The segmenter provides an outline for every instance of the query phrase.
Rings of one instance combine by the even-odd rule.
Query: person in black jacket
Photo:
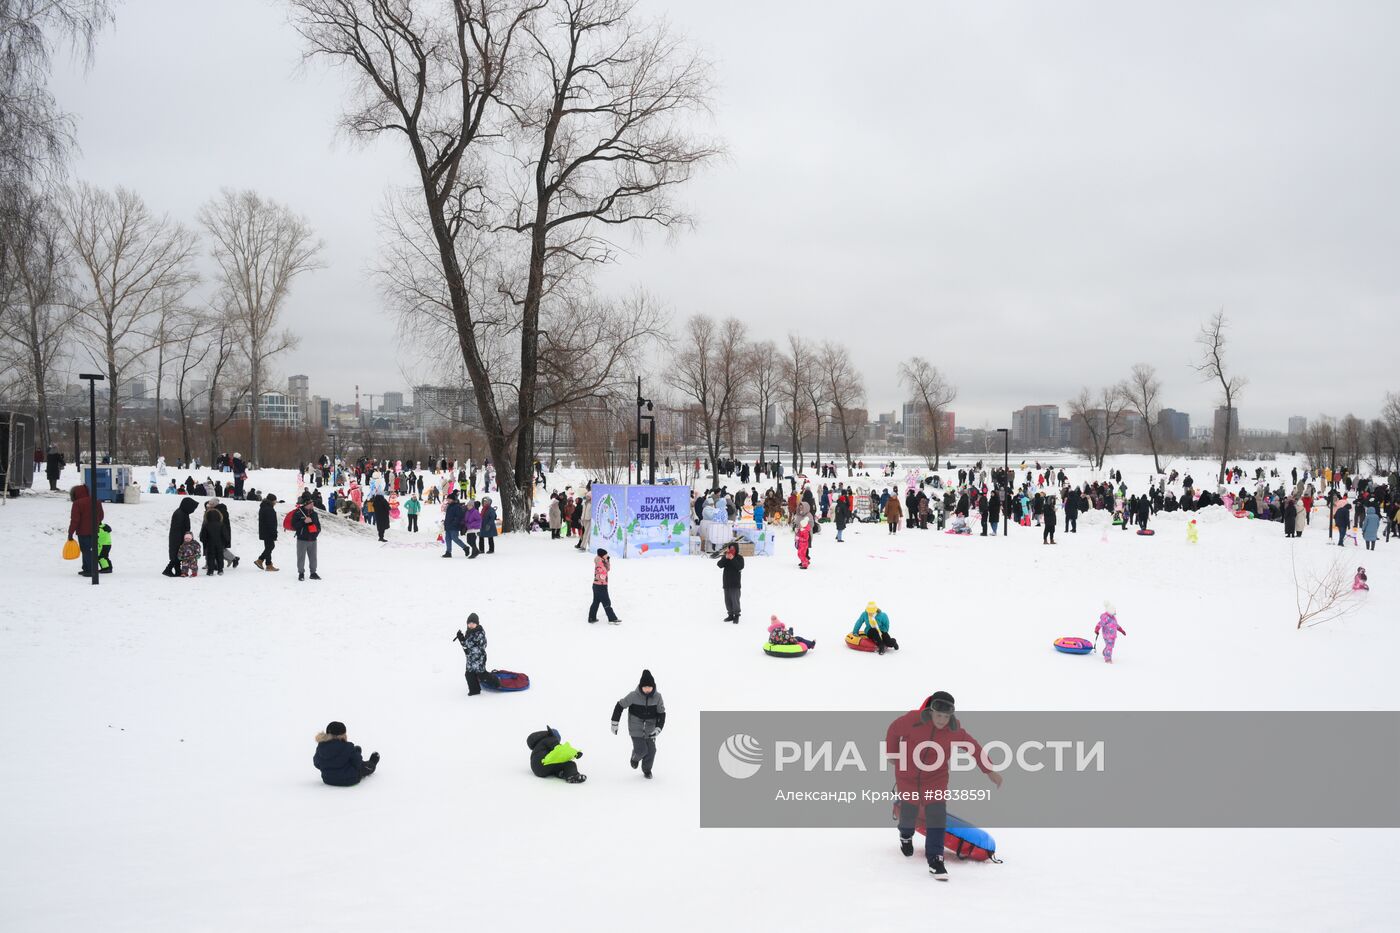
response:
[[[470,557],[470,551],[460,537],[465,515],[465,509],[459,500],[458,493],[455,491],[449,495],[444,517],[444,540],[447,547],[443,557],[450,559],[453,555],[453,547],[454,543],[462,549],[463,553]]]
[[[66,464],[64,455],[56,449],[50,448],[46,462],[46,475],[51,491],[58,491],[57,483]]]
[[[348,742],[346,726],[342,722],[334,721],[327,725],[325,731],[316,735],[317,748],[313,758],[314,765],[320,772],[324,783],[333,786],[352,786],[359,783],[362,778],[375,772],[380,756],[378,752],[372,753],[367,761],[362,759],[361,748]]]
[[[390,508],[387,498],[380,493],[370,498],[379,542],[385,542],[385,534],[390,526]]]
[[[546,729],[532,733],[527,738],[527,746],[530,750],[530,766],[533,774],[540,778],[557,777],[571,784],[583,783],[587,777],[580,773],[574,761],[582,756],[582,752],[575,752],[573,759],[546,764],[543,760],[562,744],[560,733],[547,725]]]
[[[835,510],[836,543],[843,543],[843,533],[845,528],[851,520],[851,513],[846,494],[840,494],[837,499]]]
[[[275,494],[268,493],[260,505],[258,520],[259,538],[264,544],[264,548],[255,564],[259,569],[267,571],[279,571],[272,563],[272,552],[275,546],[278,535],[279,523],[275,508],[277,501]]]
[[[1077,533],[1077,516],[1080,509],[1080,503],[1078,490],[1071,490],[1065,497],[1064,503],[1066,530],[1070,533]]]
[[[1042,501],[1040,508],[1043,531],[1042,544],[1055,544],[1054,537],[1057,520],[1057,516],[1053,497],[1045,497]]]
[[[176,578],[180,576],[179,548],[183,544],[185,535],[191,532],[191,515],[198,507],[198,503],[194,498],[185,497],[173,514],[169,531],[168,544],[169,563],[162,573],[168,577]]]
[[[230,536],[224,514],[216,507],[207,507],[199,536],[206,558],[206,573],[222,575],[224,568],[224,551],[230,543]]]
[[[730,543],[725,549],[722,556],[717,560],[717,566],[723,570],[722,583],[727,614],[725,620],[738,625],[740,613],[741,575],[744,565],[744,557],[738,553],[738,543]]]

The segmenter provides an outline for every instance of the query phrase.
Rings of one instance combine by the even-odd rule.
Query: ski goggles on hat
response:
[[[954,704],[949,701],[941,699],[934,699],[930,705],[930,709],[939,713],[950,714],[955,711]]]

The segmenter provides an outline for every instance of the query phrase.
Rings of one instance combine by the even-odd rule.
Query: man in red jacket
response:
[[[83,568],[79,573],[84,576],[90,576],[94,570],[94,560],[96,540],[94,525],[102,523],[104,516],[102,502],[90,499],[88,487],[81,485],[70,488],[70,499],[72,503],[70,511],[70,523],[67,536],[71,541],[76,533],[82,556]],[[94,510],[96,522],[92,519]]]
[[[886,752],[895,763],[896,788],[900,795],[898,826],[901,852],[907,857],[914,855],[913,838],[921,805],[926,834],[925,851],[930,873],[938,880],[947,881],[947,875],[942,856],[947,816],[946,797],[949,779],[949,764],[955,754],[970,754],[981,769],[998,788],[1003,784],[1001,775],[991,770],[983,759],[981,745],[961,727],[955,716],[954,697],[939,690],[926,699],[920,708],[903,715],[891,723],[885,740]]]

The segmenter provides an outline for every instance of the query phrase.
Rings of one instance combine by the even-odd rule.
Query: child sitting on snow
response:
[[[180,576],[191,577],[197,577],[199,562],[202,553],[200,544],[194,540],[192,533],[187,532],[184,536],[183,542],[179,547],[177,554],[180,564]]]
[[[530,766],[533,773],[539,778],[556,777],[572,784],[583,783],[587,777],[579,772],[575,760],[582,757],[582,753],[563,741],[559,731],[547,726],[546,729],[532,733],[527,738],[527,745],[530,750]]]
[[[1352,587],[1353,591],[1361,590],[1368,591],[1369,587],[1367,575],[1364,567],[1358,567],[1353,582]]]
[[[1110,602],[1104,602],[1104,610],[1095,629],[1095,635],[1103,634],[1105,643],[1103,654],[1106,663],[1112,663],[1112,656],[1117,636],[1126,632],[1116,620],[1116,610]]]
[[[816,642],[795,635],[791,628],[786,626],[773,614],[770,618],[770,624],[767,630],[769,643],[776,645],[790,645],[803,644],[809,649],[814,648]]]
[[[953,534],[964,535],[971,535],[971,530],[966,516],[960,512],[955,514],[952,520],[950,529]]]

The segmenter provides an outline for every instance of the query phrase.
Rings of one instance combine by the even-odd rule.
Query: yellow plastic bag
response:
[[[80,548],[77,542],[73,539],[69,539],[64,542],[62,553],[63,559],[68,560],[73,560],[79,558],[81,554]]]

